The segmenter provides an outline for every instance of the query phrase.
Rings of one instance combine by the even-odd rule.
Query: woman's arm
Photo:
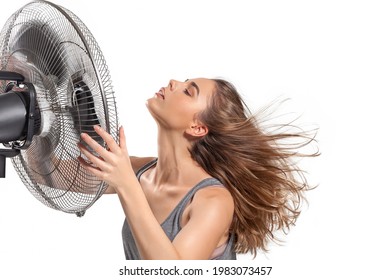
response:
[[[198,191],[189,207],[189,219],[175,239],[171,242],[156,219],[150,207],[142,189],[134,173],[128,171],[133,169],[127,154],[126,143],[123,128],[120,129],[120,142],[119,147],[110,135],[97,126],[96,131],[107,143],[109,151],[103,148],[86,134],[82,135],[83,139],[100,157],[96,157],[80,144],[80,149],[92,164],[86,162],[80,157],[80,162],[91,172],[114,187],[120,200],[128,222],[134,236],[140,254],[143,259],[207,259],[220,242],[226,235],[233,217],[234,205],[232,197],[226,189],[220,187],[208,188]]]

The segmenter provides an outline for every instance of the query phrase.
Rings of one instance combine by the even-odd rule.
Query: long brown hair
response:
[[[199,118],[208,128],[208,134],[195,142],[190,150],[192,157],[212,176],[220,180],[230,191],[234,199],[235,209],[231,230],[236,237],[236,243],[235,252],[240,253],[250,252],[256,256],[256,249],[267,251],[267,245],[271,240],[276,241],[275,232],[279,230],[287,232],[299,216],[302,202],[305,198],[303,193],[310,188],[305,177],[305,173],[299,169],[294,159],[303,155],[298,150],[313,141],[314,137],[303,132],[299,133],[288,133],[286,129],[267,131],[263,128],[257,115],[252,115],[234,86],[230,83],[221,79],[214,79],[216,84],[214,93],[209,101],[208,108],[199,114]],[[285,141],[289,139],[298,140],[293,143]],[[285,128],[292,124],[285,124],[281,126]],[[313,152],[310,156],[318,155],[318,152]]]

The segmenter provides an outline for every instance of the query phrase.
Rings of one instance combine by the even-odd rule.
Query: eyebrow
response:
[[[195,82],[191,81],[190,84],[192,86],[197,90],[197,95],[199,95],[200,91],[199,87]],[[186,82],[190,79],[186,79],[185,82]]]

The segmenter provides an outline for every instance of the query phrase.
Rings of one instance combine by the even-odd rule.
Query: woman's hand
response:
[[[134,179],[135,175],[128,155],[126,144],[126,140],[123,127],[120,127],[119,132],[119,146],[112,137],[112,136],[99,126],[95,125],[94,128],[97,134],[106,142],[108,149],[107,150],[99,144],[87,134],[83,133],[81,135],[82,140],[92,149],[93,149],[98,156],[96,156],[89,151],[83,144],[79,143],[78,146],[80,150],[90,162],[85,161],[81,156],[78,158],[80,162],[86,169],[97,177],[115,188],[125,185],[129,180]]]

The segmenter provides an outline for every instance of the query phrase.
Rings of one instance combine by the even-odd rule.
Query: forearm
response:
[[[142,259],[180,259],[180,257],[174,246],[165,233],[155,217],[151,209],[138,181],[136,179],[128,182],[127,186],[116,190],[134,238],[139,252]]]
[[[89,171],[97,177],[103,180],[114,188],[119,197],[128,222],[131,229],[141,257],[145,259],[178,259],[179,256],[172,243],[164,232],[154,216],[136,176],[126,147],[126,141],[123,128],[122,126],[119,131],[119,146],[111,136],[98,126],[94,126],[95,131],[103,138],[107,145],[108,149],[104,148],[87,134],[81,134],[82,139],[98,156],[92,153],[83,145],[79,144],[80,151],[89,160],[79,157],[80,163]]]

